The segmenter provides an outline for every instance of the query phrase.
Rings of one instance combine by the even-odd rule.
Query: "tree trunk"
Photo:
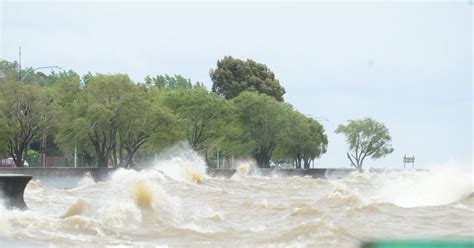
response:
[[[23,151],[19,151],[21,152],[16,152],[15,154],[11,154],[14,161],[16,165],[16,167],[23,167],[24,165],[23,155]]]
[[[139,149],[137,148],[135,149],[126,149],[127,153],[126,160],[124,167],[125,167],[129,168],[134,166],[135,165],[134,163],[134,159],[133,159],[135,152]]]
[[[119,163],[120,162],[116,160],[118,159],[117,152],[117,145],[116,145],[117,143],[115,142],[112,147],[112,157],[113,167],[117,166]]]
[[[260,152],[254,156],[257,162],[257,165],[261,168],[270,168],[269,157],[269,155],[265,152]]]
[[[310,160],[304,160],[304,169],[309,169],[310,167]]]
[[[17,144],[16,141],[14,145],[10,143],[10,145],[9,152],[17,168],[18,167],[24,167],[24,158],[27,156],[23,155],[26,153],[26,147],[29,147],[26,145],[23,144],[25,143]]]
[[[119,166],[124,167],[123,149],[123,144],[124,143],[120,142],[118,153],[119,153]]]
[[[98,167],[106,167],[108,166],[108,162],[106,157],[104,155],[100,155],[99,157],[99,154],[97,159],[98,165]]]

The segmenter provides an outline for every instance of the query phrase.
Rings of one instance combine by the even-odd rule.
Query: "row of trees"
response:
[[[270,167],[270,160],[289,160],[298,168],[310,168],[310,162],[327,152],[328,140],[323,127],[319,122],[300,113],[284,101],[285,90],[267,66],[251,60],[241,60],[228,56],[217,62],[217,68],[210,71],[210,76],[213,83],[212,92],[208,92],[202,84],[178,75],[167,75],[147,76],[142,83],[135,83],[125,74],[88,74],[81,76],[71,70],[47,75],[34,72],[33,67],[19,72],[16,62],[0,61],[0,68],[4,73],[0,87],[0,155],[12,157],[18,167],[23,166],[26,156],[31,153],[36,154],[45,146],[45,137],[49,137],[57,151],[72,160],[74,150],[90,165],[102,167],[108,165],[128,167],[177,142],[186,141],[190,147],[207,157],[216,151],[223,156],[242,158],[254,158],[259,166],[265,168]],[[347,154],[352,166],[361,170],[363,161],[368,157],[379,158],[394,151],[390,145],[391,137],[383,124],[367,119],[350,121],[347,126],[341,125],[335,132],[345,134],[350,150]],[[20,78],[20,74],[29,76]]]
[[[135,83],[125,74],[87,74],[81,77],[73,71],[64,71],[50,74],[32,73],[20,83],[16,63],[2,61],[0,65],[5,74],[0,87],[0,152],[13,158],[18,167],[23,166],[27,152],[45,136],[50,137],[61,152],[71,159],[74,149],[92,165],[105,166],[111,163],[115,166],[133,166],[139,159],[143,159],[166,147],[183,140],[187,141],[191,148],[206,156],[217,150],[224,156],[253,157],[261,167],[269,167],[271,159],[284,159],[293,161],[297,167],[309,167],[309,163],[326,152],[328,142],[323,128],[318,122],[299,113],[282,100],[284,90],[267,67],[250,60],[245,61],[227,57],[218,63],[218,68],[210,72],[215,92],[209,92],[199,83],[194,83],[179,75],[159,75],[155,77],[147,76],[143,83]],[[227,73],[233,73],[232,65],[240,69],[233,77],[223,77]],[[255,73],[247,78],[240,78],[239,73]],[[247,90],[242,86],[237,85],[251,85]]]

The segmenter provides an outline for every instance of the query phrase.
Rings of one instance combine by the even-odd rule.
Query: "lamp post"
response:
[[[45,167],[46,163],[46,136],[43,129],[41,136],[40,148],[41,152],[41,163],[42,167]],[[20,75],[19,73],[20,78],[20,82],[24,82],[22,81],[33,72],[37,70],[42,69],[52,68],[63,69],[59,66],[43,66],[41,67],[33,68],[28,70],[22,77],[21,74],[21,68],[20,71]],[[21,57],[21,53],[20,51],[20,55]]]

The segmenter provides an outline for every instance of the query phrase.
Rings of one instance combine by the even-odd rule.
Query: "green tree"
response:
[[[5,156],[9,156],[8,142],[5,142],[13,135],[12,130],[13,132],[12,128],[8,125],[8,122],[6,117],[2,110],[1,112],[0,110],[0,142],[1,140],[0,144],[0,157],[2,158]]]
[[[112,158],[115,165],[117,156],[111,156],[116,154],[117,144],[117,136],[120,126],[120,121],[119,116],[120,112],[128,102],[132,100],[130,92],[133,92],[134,85],[127,75],[117,74],[110,75],[98,74],[89,78],[88,82],[78,96],[73,102],[67,102],[70,106],[63,113],[69,121],[65,121],[61,127],[59,133],[58,141],[64,147],[72,147],[78,144],[83,150],[88,151],[93,150],[96,163],[99,167],[104,167],[108,165],[108,160]],[[72,92],[77,91],[77,84],[68,90]]]
[[[218,131],[222,125],[222,118],[226,113],[228,108],[224,99],[213,93],[210,93],[202,87],[197,87],[191,90],[179,91],[170,91],[166,99],[167,104],[178,116],[181,120],[184,133],[183,135],[191,147],[192,148],[197,151],[202,151],[207,149],[213,140],[214,141],[218,136]]]
[[[93,158],[98,166],[107,166],[109,159],[115,165],[127,167],[135,165],[134,158],[138,151],[148,146],[155,147],[171,143],[175,135],[175,117],[159,100],[158,94],[154,94],[159,89],[149,89],[141,85],[136,85],[125,75],[117,74],[111,75],[95,74],[97,75],[87,74],[87,84],[82,87],[78,78],[74,77],[74,80],[64,80],[56,86],[57,90],[55,106],[61,114],[57,127],[57,141],[65,153],[71,153],[73,148],[78,148],[81,154],[89,158]]]
[[[237,97],[233,99],[233,102],[237,116],[236,120],[241,127],[243,139],[248,141],[248,148],[259,166],[263,168],[270,168],[269,162],[278,143],[282,140],[283,134],[283,130],[290,124],[289,119],[292,110],[291,106],[277,101],[272,97],[254,92],[244,92]]]
[[[310,166],[310,162],[319,157],[327,151],[328,140],[326,135],[325,135],[323,126],[316,120],[310,119],[308,124],[309,130],[307,139],[305,143],[306,144],[303,148],[303,154],[304,168],[308,170]]]
[[[393,152],[394,150],[391,146],[391,137],[387,128],[382,124],[370,118],[364,118],[366,119],[354,120],[350,120],[347,125],[339,125],[335,132],[344,134],[346,136],[346,140],[349,146],[349,152],[346,154],[352,165],[358,170],[362,170],[362,166],[365,158],[370,157],[373,159],[379,159]]]
[[[4,78],[8,78],[11,80],[19,80],[19,76],[18,71],[19,66],[17,62],[16,61],[12,62],[10,62],[6,60],[0,59],[0,73],[1,71],[4,75],[3,76]]]
[[[80,75],[75,72],[71,70],[65,71],[67,70],[65,70],[57,72],[53,71],[49,74],[47,78],[47,82],[44,86],[48,88],[52,88],[52,90],[57,90],[57,89],[60,84],[65,82],[77,84],[75,83],[80,82]]]
[[[26,85],[14,80],[9,79],[0,86],[0,101],[1,123],[5,128],[2,135],[6,136],[4,141],[6,144],[8,153],[13,159],[17,167],[23,167],[27,151],[32,141],[38,134],[48,123],[50,119],[47,113],[52,98],[41,88],[33,85]]]
[[[70,100],[76,98],[70,94],[59,94],[58,91],[65,84],[72,84],[76,85],[79,83],[80,79],[79,75],[70,69],[69,71],[52,72],[48,75],[42,74],[44,77],[38,77],[38,73],[30,73],[25,79],[33,79],[32,84],[41,86],[42,88],[52,96],[53,102],[49,105],[47,114],[50,121],[43,126],[40,137],[34,139],[31,145],[31,148],[40,151],[41,157],[40,162],[41,166],[46,160],[46,156],[63,156],[62,152],[55,140],[56,133],[55,132],[56,125],[60,122],[61,117],[59,115],[58,103],[72,101]],[[62,93],[67,93],[63,91]]]
[[[210,71],[210,76],[213,82],[212,91],[223,96],[227,99],[231,99],[238,96],[242,91],[256,91],[273,97],[279,101],[284,101],[283,96],[285,93],[285,89],[280,84],[278,79],[276,79],[274,74],[266,65],[258,63],[249,59],[245,61],[228,56],[227,56],[217,62],[217,68]]]
[[[286,128],[284,132],[284,137],[277,147],[277,152],[280,158],[292,158],[295,164],[296,168],[302,168],[309,169],[311,161],[319,157],[327,151],[328,139],[321,124],[317,121],[307,117],[298,112],[295,111],[291,113],[290,121],[291,125]]]
[[[58,145],[61,152],[65,155],[67,159],[66,163],[73,158],[72,152],[77,151],[80,156],[91,158],[94,151],[87,146],[86,134],[82,132],[82,136],[78,136],[78,130],[82,130],[84,128],[76,125],[75,121],[83,110],[84,102],[84,95],[81,88],[81,81],[79,76],[73,72],[68,72],[64,74],[62,73],[56,74],[56,77],[51,80],[55,83],[50,84],[47,90],[53,95],[53,103],[50,107],[50,112],[54,117],[51,122],[54,141]]]
[[[119,113],[119,128],[118,132],[119,140],[119,164],[125,167],[135,166],[134,157],[138,150],[148,145],[158,147],[175,141],[176,137],[176,121],[174,116],[171,111],[158,101],[153,101],[155,100],[151,94],[145,87],[136,85],[131,93],[131,99],[122,108]],[[122,150],[127,151],[125,159],[122,154]]]

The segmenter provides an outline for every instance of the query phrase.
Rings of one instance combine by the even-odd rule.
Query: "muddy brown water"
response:
[[[339,180],[315,179],[308,177],[271,177],[247,176],[248,165],[243,164],[231,179],[206,177],[205,168],[184,163],[172,164],[143,171],[118,170],[105,182],[95,182],[86,176],[73,188],[65,188],[49,186],[38,180],[30,181],[25,192],[25,201],[30,209],[26,211],[0,209],[0,242],[6,246],[91,247],[117,246],[128,247],[154,247],[158,246],[181,247],[342,247],[358,247],[361,241],[385,239],[417,239],[472,240],[474,235],[474,204],[472,174],[455,168],[447,168],[429,171],[403,171],[387,173],[355,173]]]

